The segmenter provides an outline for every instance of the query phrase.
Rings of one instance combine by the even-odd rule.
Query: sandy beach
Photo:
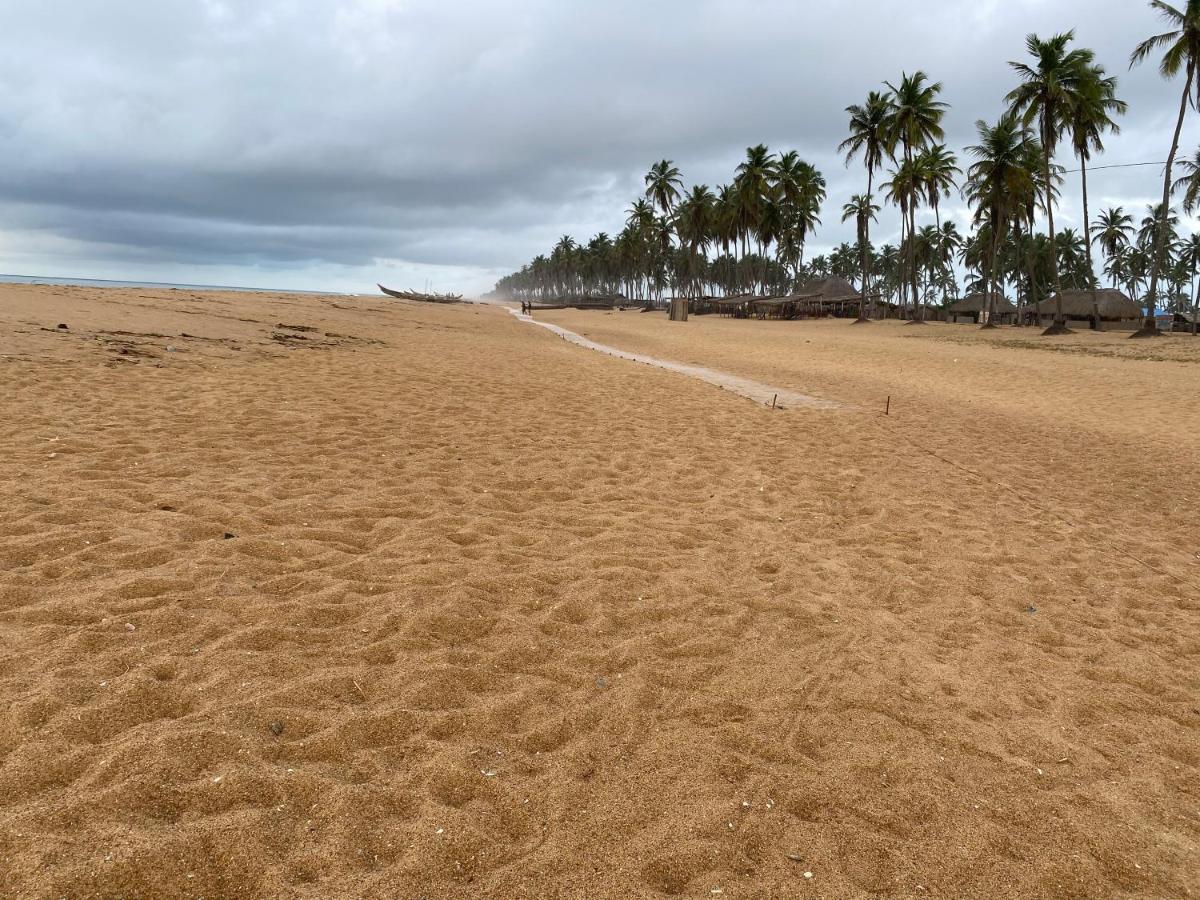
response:
[[[1049,341],[1024,328],[985,333],[969,326],[738,321],[707,316],[670,324],[661,313],[554,311],[537,317],[621,349],[715,369],[828,401],[828,406],[771,408],[691,378],[577,347],[498,308],[358,298],[2,285],[0,297],[0,894],[9,897],[790,897],[1188,897],[1200,890],[1200,338],[1084,334]]]

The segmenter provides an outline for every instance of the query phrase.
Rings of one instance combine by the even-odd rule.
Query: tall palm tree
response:
[[[845,109],[849,116],[849,135],[838,147],[839,152],[844,153],[847,167],[856,156],[861,154],[867,173],[867,190],[865,195],[855,195],[866,198],[867,206],[871,206],[874,174],[881,169],[887,150],[887,138],[886,131],[889,113],[889,101],[883,93],[872,90],[863,105],[851,105]],[[856,323],[868,322],[868,285],[870,281],[869,221],[875,217],[872,215],[862,222],[863,232],[861,240],[865,251],[862,256],[862,298]]]
[[[1026,197],[1036,190],[1036,175],[1029,165],[1030,157],[1027,146],[1029,135],[1021,119],[1014,112],[1008,112],[993,126],[982,120],[975,122],[979,143],[967,148],[976,161],[968,169],[968,178],[964,193],[975,210],[975,221],[980,230],[987,228],[990,243],[986,255],[988,320],[983,327],[994,327],[994,299],[997,289],[1000,250],[1010,222],[1022,213]]]
[[[894,157],[894,149],[898,146],[902,151],[911,189],[908,193],[906,232],[910,237],[916,233],[915,218],[918,191],[912,178],[913,156],[915,150],[945,138],[941,123],[948,104],[937,99],[943,87],[940,82],[930,83],[926,74],[921,70],[910,75],[903,73],[898,85],[885,82],[890,91],[886,131],[890,156]],[[913,293],[915,310],[916,284],[915,245],[911,241],[908,246],[908,274]],[[923,307],[920,321],[925,320]]]
[[[1081,80],[1078,103],[1072,111],[1069,126],[1072,146],[1080,164],[1086,261],[1090,283],[1094,328],[1102,330],[1102,322],[1099,312],[1095,274],[1091,250],[1092,246],[1088,200],[1087,175],[1087,163],[1093,152],[1103,152],[1102,136],[1106,132],[1118,134],[1120,129],[1111,116],[1125,114],[1128,105],[1116,97],[1116,79],[1105,75],[1103,67],[1096,65],[1087,68]]]
[[[1191,290],[1192,312],[1191,331],[1194,337],[1200,329],[1200,298],[1197,294],[1196,285],[1197,275],[1200,270],[1200,234],[1194,233],[1185,240],[1180,249],[1180,258],[1188,266],[1191,276]]]
[[[1069,31],[1044,40],[1031,33],[1026,40],[1026,49],[1034,59],[1034,65],[1013,61],[1009,64],[1023,82],[1005,97],[1012,111],[1022,116],[1025,125],[1029,127],[1036,119],[1043,152],[1043,177],[1048,185],[1051,181],[1051,162],[1059,139],[1080,103],[1081,83],[1092,66],[1094,57],[1092,51],[1080,48],[1069,50],[1068,46],[1074,38],[1074,31]],[[1062,308],[1062,286],[1056,258],[1051,256],[1051,274],[1057,297],[1055,323],[1044,334],[1069,334]],[[1053,249],[1055,238],[1052,193],[1048,191],[1044,196],[1050,242]]]
[[[788,246],[788,256],[797,272],[803,261],[804,247],[810,235],[820,223],[819,213],[826,196],[826,183],[822,174],[813,166],[800,158],[794,150],[781,154],[768,171],[769,188],[764,208],[764,238],[769,231],[778,242],[781,238]],[[777,250],[777,257],[783,255]]]
[[[746,149],[746,159],[737,167],[734,184],[737,191],[739,232],[743,246],[743,256],[748,250],[749,237],[756,235],[776,173],[776,159],[766,145],[760,144]]]
[[[902,254],[901,291],[901,307],[906,305],[905,291],[911,291],[914,321],[917,314],[917,295],[915,275],[915,268],[909,268],[910,264],[915,264],[915,245],[911,240],[916,231],[910,221],[910,213],[915,205],[921,189],[922,181],[915,161],[905,161],[901,160],[895,169],[890,172],[891,179],[882,185],[887,200],[899,208],[902,219],[902,229],[901,248]]]
[[[1159,246],[1171,247],[1175,243],[1179,220],[1173,208],[1164,209],[1159,203],[1147,206],[1147,214],[1142,220],[1137,235],[1138,244],[1149,253],[1153,254]],[[1153,256],[1150,263],[1153,264]]]
[[[646,187],[645,196],[665,215],[669,215],[681,197],[683,183],[681,173],[671,160],[664,159],[652,165],[644,180]]]
[[[1159,65],[1160,74],[1167,79],[1173,79],[1182,69],[1186,74],[1177,120],[1164,173],[1163,197],[1160,210],[1164,218],[1163,227],[1159,230],[1160,242],[1151,250],[1150,281],[1146,300],[1147,316],[1141,329],[1133,334],[1134,338],[1159,334],[1154,318],[1158,280],[1164,264],[1165,246],[1162,242],[1167,230],[1165,220],[1169,209],[1173,166],[1189,101],[1195,86],[1196,96],[1192,99],[1193,105],[1200,101],[1200,85],[1196,79],[1197,67],[1200,63],[1200,0],[1187,0],[1182,11],[1161,0],[1151,0],[1150,4],[1168,24],[1171,30],[1151,37],[1141,42],[1131,54],[1130,67],[1145,61],[1158,49],[1165,49]]]
[[[800,246],[800,259],[802,264],[804,247],[809,237],[821,223],[820,211],[826,197],[826,182],[824,176],[812,165],[801,160],[796,167],[793,178],[798,186],[797,200],[789,212],[790,227],[794,229]]]
[[[1171,190],[1172,195],[1184,191],[1183,209],[1185,213],[1192,214],[1200,207],[1200,147],[1198,147],[1191,158],[1182,160],[1178,163],[1184,174],[1173,182]]]
[[[936,226],[940,231],[941,225],[939,207],[940,200],[950,197],[953,189],[957,187],[955,176],[963,174],[957,163],[957,157],[943,144],[935,144],[922,151],[918,158],[917,163],[922,183],[922,190],[935,215]]]
[[[1099,218],[1089,226],[1096,231],[1091,242],[1099,244],[1107,259],[1111,261],[1117,258],[1129,245],[1134,232],[1132,216],[1124,212],[1122,206],[1100,211]],[[1114,276],[1113,284],[1116,288],[1117,280]]]
[[[846,222],[852,218],[856,221],[856,231],[861,267],[862,278],[860,307],[857,321],[869,321],[866,315],[866,308],[869,301],[869,286],[867,280],[870,271],[869,258],[871,251],[869,240],[869,223],[875,220],[880,207],[874,204],[869,194],[855,194],[843,207],[842,221]]]
[[[939,250],[939,258],[951,297],[955,299],[959,297],[957,278],[954,271],[953,263],[964,243],[964,239],[953,220],[941,224],[938,246]]]
[[[701,293],[701,278],[707,249],[715,235],[715,197],[707,185],[697,185],[675,208],[675,228],[681,244],[686,250],[689,269],[688,285],[691,295],[698,298]]]

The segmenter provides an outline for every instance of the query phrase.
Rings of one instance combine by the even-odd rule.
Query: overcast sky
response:
[[[1165,160],[1182,84],[1163,82],[1153,65],[1127,71],[1129,52],[1139,39],[1164,28],[1142,0],[847,0],[819,5],[788,0],[457,0],[0,0],[5,39],[0,59],[0,272],[355,291],[384,284],[480,292],[567,233],[583,241],[598,231],[617,232],[651,162],[673,158],[688,182],[724,183],[750,143],[797,150],[826,174],[830,193],[809,256],[853,237],[839,221],[841,205],[866,186],[860,166],[846,168],[835,152],[846,126],[844,107],[906,70],[923,69],[945,85],[947,140],[957,152],[973,141],[976,118],[995,119],[1014,80],[1006,62],[1024,55],[1024,35],[1074,29],[1119,81],[1130,111],[1099,164]],[[1158,168],[1095,171],[1091,207],[1123,204],[1140,215],[1162,187]],[[1079,191],[1073,177],[1060,218],[1066,227],[1080,225]],[[1200,116],[1193,114],[1184,131],[1181,152],[1190,153],[1200,139]],[[877,237],[895,240],[898,216],[883,215]]]

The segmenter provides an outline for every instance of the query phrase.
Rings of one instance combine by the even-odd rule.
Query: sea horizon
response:
[[[66,276],[41,276],[5,273],[0,273],[0,283],[15,284],[78,286],[93,287],[136,287],[217,291],[233,291],[253,293],[285,293],[342,296],[358,296],[366,293],[357,294],[350,292],[330,290],[326,291],[289,288],[165,282],[155,281],[109,279]]]

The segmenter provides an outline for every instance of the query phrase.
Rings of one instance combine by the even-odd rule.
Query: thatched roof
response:
[[[831,277],[823,279],[809,281],[797,288],[793,296],[798,297],[846,298],[862,294],[847,280],[840,277]]]
[[[989,295],[994,299],[993,309],[995,313],[1000,314],[1012,313],[1016,311],[1016,307],[1002,295],[998,294],[991,295],[981,292],[971,294],[952,304],[947,308],[948,312],[958,314],[968,314],[979,313],[987,310]]]
[[[1120,290],[1109,288],[1095,290],[1096,300],[1100,316],[1105,319],[1137,319],[1144,315],[1143,309]],[[1087,318],[1093,315],[1092,290],[1069,289],[1062,292],[1064,316],[1080,318]],[[1057,306],[1055,295],[1038,304],[1038,313],[1042,316],[1055,315]]]

